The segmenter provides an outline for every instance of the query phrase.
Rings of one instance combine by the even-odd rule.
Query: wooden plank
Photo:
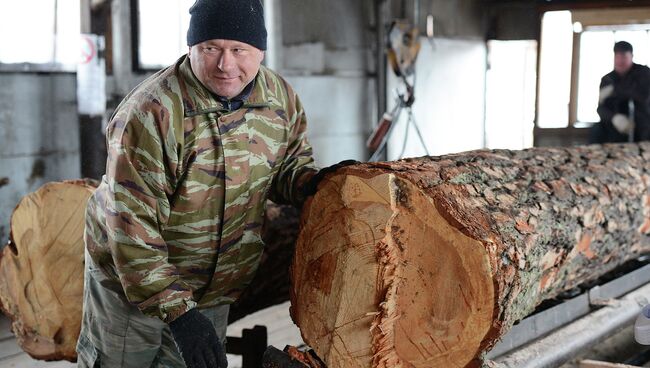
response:
[[[650,0],[638,0],[632,1],[610,0],[555,0],[551,2],[540,3],[538,6],[538,10],[543,13],[548,11],[569,10],[574,11],[580,9],[590,10],[597,9],[625,8],[634,7],[641,7],[650,6]]]
[[[633,24],[642,24],[647,23],[650,19],[650,9],[646,7],[641,7],[637,8],[617,8],[604,10],[600,9],[576,10],[572,11],[572,20],[575,22],[580,22],[584,27],[595,26],[620,25]]]

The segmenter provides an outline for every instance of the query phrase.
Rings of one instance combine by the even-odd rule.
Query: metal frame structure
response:
[[[634,321],[645,304],[650,300],[650,282],[644,286],[605,307],[585,316],[546,336],[526,346],[511,353],[495,359],[496,367],[503,368],[550,368],[559,367],[574,357],[578,352],[593,346],[610,336],[614,332],[628,325]]]
[[[486,357],[511,367],[533,368],[538,367],[556,367],[568,360],[580,350],[610,335],[620,328],[632,322],[642,308],[650,299],[650,265],[646,265],[611,281],[591,288],[587,291],[546,310],[532,315],[513,327]]]

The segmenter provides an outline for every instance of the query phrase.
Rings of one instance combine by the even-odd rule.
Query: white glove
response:
[[[599,103],[601,103],[602,104],[607,98],[613,94],[614,90],[614,85],[608,85],[600,89],[599,98]]]
[[[634,128],[634,123],[626,116],[622,114],[615,114],[612,119],[612,123],[618,132],[622,134],[629,134]]]

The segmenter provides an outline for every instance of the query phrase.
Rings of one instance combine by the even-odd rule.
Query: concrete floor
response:
[[[232,324],[228,328],[228,336],[240,337],[243,329],[251,328],[258,324],[267,326],[269,344],[281,349],[286,345],[292,345],[296,346],[303,343],[298,329],[292,322],[289,315],[289,302],[260,311]],[[10,329],[10,323],[8,318],[0,315],[0,368],[69,368],[76,367],[76,364],[65,362],[47,362],[34,360],[19,347]],[[241,357],[228,355],[229,368],[241,368]]]
[[[232,324],[228,329],[228,336],[239,337],[243,329],[253,327],[257,325],[266,325],[268,332],[268,340],[269,344],[281,349],[286,345],[292,345],[297,346],[303,343],[298,329],[292,322],[289,315],[289,302],[258,312]],[[591,349],[582,353],[571,362],[560,368],[579,368],[579,360],[588,359],[597,360],[615,363],[621,363],[634,354],[649,348],[634,343],[633,328],[629,326]],[[18,347],[13,335],[10,331],[9,319],[0,315],[0,368],[67,368],[76,367],[74,363],[64,362],[45,362],[32,359]],[[229,368],[241,368],[241,357],[229,355]],[[650,367],[650,362],[646,362],[642,367]]]
[[[256,325],[262,325],[266,326],[268,335],[268,344],[274,346],[279,349],[283,349],[286,345],[299,346],[303,343],[298,327],[293,324],[289,314],[289,308],[290,302],[285,303],[263,310],[248,316],[232,324],[228,327],[227,336],[240,337],[243,329],[248,329],[252,328]],[[241,368],[241,357],[228,355],[229,368]]]
[[[0,367],[5,368],[67,368],[76,367],[76,364],[68,362],[47,362],[35,360],[25,353],[18,345],[13,334],[10,329],[10,322],[8,318],[3,315],[0,315]]]

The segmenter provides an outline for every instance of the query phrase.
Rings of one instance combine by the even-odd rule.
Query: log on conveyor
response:
[[[79,180],[65,182],[48,183],[35,192],[24,197],[17,206],[12,216],[10,242],[3,250],[0,259],[0,300],[2,311],[12,319],[12,328],[21,347],[35,359],[76,361],[75,345],[79,335],[82,311],[84,246],[83,239],[85,205],[96,186],[96,182]],[[231,309],[232,320],[236,319],[289,299],[289,267],[298,230],[299,213],[295,208],[268,203],[263,238],[267,243],[258,274],[255,280]]]
[[[631,259],[650,251],[650,143],[564,148],[541,148],[522,151],[487,150],[437,157],[427,157],[384,163],[368,163],[347,167],[326,178],[316,195],[304,206],[292,270],[292,317],[301,330],[303,338],[330,367],[478,367],[482,356],[517,321],[531,313],[538,304],[580,284],[593,280]]]

